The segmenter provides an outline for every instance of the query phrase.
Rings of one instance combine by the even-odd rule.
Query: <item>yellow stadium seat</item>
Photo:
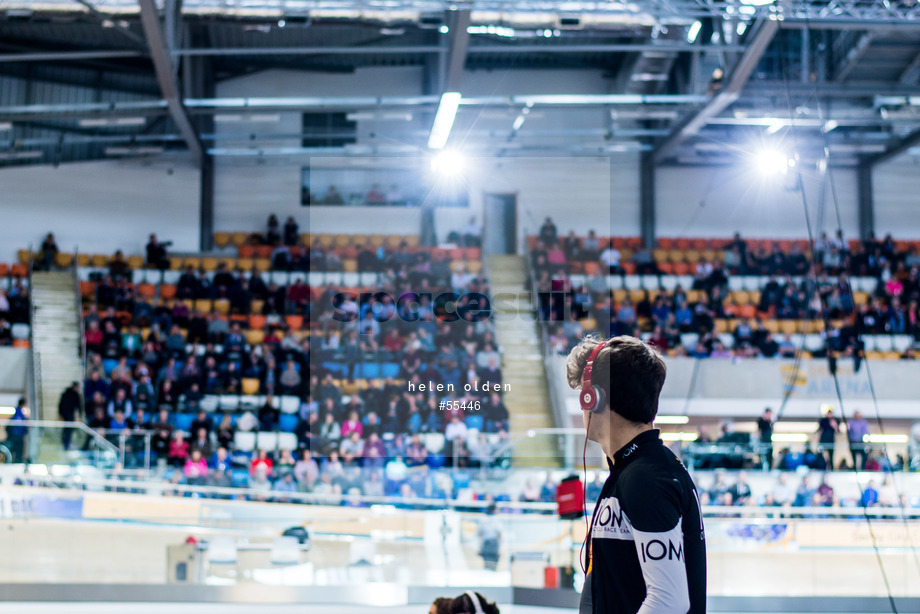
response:
[[[236,266],[240,269],[244,271],[251,271],[254,266],[254,260],[251,258],[239,258],[236,262]]]
[[[242,378],[241,383],[242,393],[245,395],[256,395],[259,393],[260,385],[260,380],[257,378]]]
[[[261,345],[264,339],[265,335],[264,331],[260,330],[247,330],[246,335],[247,343],[252,346]]]
[[[217,299],[214,303],[214,309],[222,315],[228,315],[230,308],[230,301],[227,299]]]
[[[169,258],[169,268],[172,270],[178,270],[182,268],[183,258],[174,256]]]
[[[369,244],[373,247],[380,247],[384,245],[385,239],[384,235],[373,234],[369,236]]]
[[[218,259],[211,257],[206,257],[201,259],[201,266],[204,271],[216,271],[218,264]]]
[[[19,263],[24,265],[28,265],[30,260],[31,254],[29,250],[25,249],[21,249],[17,251]]]
[[[332,247],[334,240],[334,236],[330,234],[319,234],[318,239],[319,245],[324,248]]]
[[[483,264],[481,261],[468,261],[466,264],[468,271],[473,274],[477,274],[481,271]]]
[[[234,246],[239,247],[247,243],[248,237],[248,233],[242,232],[234,232],[231,236],[231,241]]]
[[[140,269],[144,267],[144,257],[139,255],[131,255],[127,257],[128,265],[131,269]]]
[[[251,303],[251,312],[254,314],[261,314],[264,304],[264,300],[254,299]]]
[[[222,232],[218,232],[214,234],[214,242],[215,246],[221,249],[225,248],[229,246],[232,238],[230,233]]]
[[[634,289],[629,291],[630,300],[634,305],[645,299],[646,291],[642,289]]]
[[[194,305],[195,303],[195,309],[204,313],[208,313],[211,311],[212,303],[210,299],[196,299]]]
[[[261,272],[269,271],[271,267],[271,263],[270,259],[264,258],[259,258],[255,260],[255,268]]]
[[[80,267],[88,267],[91,261],[91,257],[89,254],[77,253],[77,265]]]
[[[93,267],[107,267],[109,259],[107,255],[103,254],[94,254],[91,259],[91,263]]]
[[[343,263],[345,272],[353,273],[358,271],[357,263],[357,259],[348,258],[350,259],[345,259]]]
[[[196,270],[199,270],[201,267],[201,259],[198,257],[187,257],[184,259],[183,268],[191,266]]]
[[[231,271],[237,269],[237,259],[229,257],[219,259],[219,264],[224,265]]]
[[[396,249],[399,248],[404,238],[400,235],[391,235],[386,236],[386,246],[392,249]]]
[[[346,247],[351,244],[351,240],[350,235],[344,234],[339,234],[335,236],[334,245],[336,247]]]
[[[406,242],[409,247],[418,247],[420,243],[420,239],[418,235],[407,235],[403,238],[405,238]]]
[[[63,252],[59,252],[55,257],[55,262],[58,267],[63,268],[68,268],[72,265],[73,261],[73,254]]]
[[[367,235],[363,234],[356,234],[351,237],[352,241],[352,245],[356,247],[362,247],[368,244],[369,239]]]
[[[613,291],[613,301],[618,304],[622,302],[627,296],[627,291],[623,289],[617,289]]]

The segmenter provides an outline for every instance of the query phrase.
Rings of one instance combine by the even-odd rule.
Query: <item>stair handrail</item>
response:
[[[31,359],[29,363],[29,388],[27,392],[31,409],[31,417],[43,418],[43,401],[41,389],[41,375],[40,354],[36,349],[34,328],[36,307],[34,299],[34,286],[33,275],[35,261],[32,242],[28,247],[28,261],[27,274],[29,298],[29,350]]]
[[[84,423],[79,421],[41,420],[31,420],[13,421],[7,418],[0,419],[0,426],[9,427],[11,422],[15,422],[14,426],[45,428],[73,428],[81,431],[93,440],[98,445],[102,448],[120,457],[121,452],[117,446]]]
[[[75,302],[77,325],[79,329],[78,356],[81,360],[81,374],[85,374],[87,357],[86,352],[85,326],[82,309],[82,294],[80,284],[78,269],[78,249],[75,245],[71,269],[73,276]]]
[[[532,261],[530,246],[525,233],[525,238],[523,246],[527,276],[530,282],[531,300],[539,333],[539,343],[545,375],[554,424],[556,429],[567,429],[571,427],[571,421],[566,406],[565,393],[559,384],[559,375],[553,368],[555,362],[546,324],[541,318],[540,293]],[[564,450],[563,455],[564,464],[568,468],[574,466],[575,455],[574,437],[570,435],[559,434],[560,448]]]

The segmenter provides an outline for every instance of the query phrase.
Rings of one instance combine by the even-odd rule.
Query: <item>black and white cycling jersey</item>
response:
[[[691,478],[680,460],[662,443],[657,428],[642,433],[614,454],[613,462],[607,459],[611,472],[604,485],[593,514],[587,552],[588,572],[581,600],[580,614],[704,614],[706,606],[706,568],[705,537],[699,498]]]

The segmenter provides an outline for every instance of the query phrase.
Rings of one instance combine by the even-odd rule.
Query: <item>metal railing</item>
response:
[[[45,431],[52,430],[63,432],[63,429],[72,429],[86,435],[85,443],[92,460],[96,466],[107,466],[124,459],[124,449],[116,445],[82,422],[74,421],[22,420],[0,419],[0,425],[6,428],[13,427],[24,427],[29,429],[29,458],[35,458],[39,455]],[[79,456],[74,460],[79,461]]]
[[[75,246],[71,270],[73,275],[75,304],[75,313],[77,320],[77,325],[79,330],[78,351],[78,355],[81,359],[82,363],[82,373],[85,373],[87,356],[86,351],[85,326],[82,307],[82,295],[78,271],[78,248]]]
[[[483,512],[492,504],[488,501],[433,497],[372,496],[342,493],[330,494],[278,491],[262,489],[174,483],[162,480],[148,480],[142,473],[110,472],[105,478],[80,475],[55,476],[24,472],[18,475],[4,474],[4,479],[20,482],[15,486],[22,488],[54,488],[59,490],[116,492],[131,495],[196,497],[208,499],[246,499],[272,503],[366,507],[371,506],[390,506],[417,510]],[[822,519],[863,520],[867,516],[876,520],[898,521],[920,519],[920,509],[901,507],[869,507],[864,509],[858,504],[848,505],[818,506],[704,505],[702,509],[704,518],[730,518],[756,520],[817,518]],[[556,516],[557,503],[513,501],[497,501],[496,505],[502,513],[518,513]],[[201,522],[210,520],[202,516]]]

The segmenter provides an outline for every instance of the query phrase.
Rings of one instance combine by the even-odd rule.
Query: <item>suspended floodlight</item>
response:
[[[446,144],[452,128],[462,96],[460,92],[445,92],[441,97],[439,105],[428,141],[428,147],[431,149],[443,149]]]

